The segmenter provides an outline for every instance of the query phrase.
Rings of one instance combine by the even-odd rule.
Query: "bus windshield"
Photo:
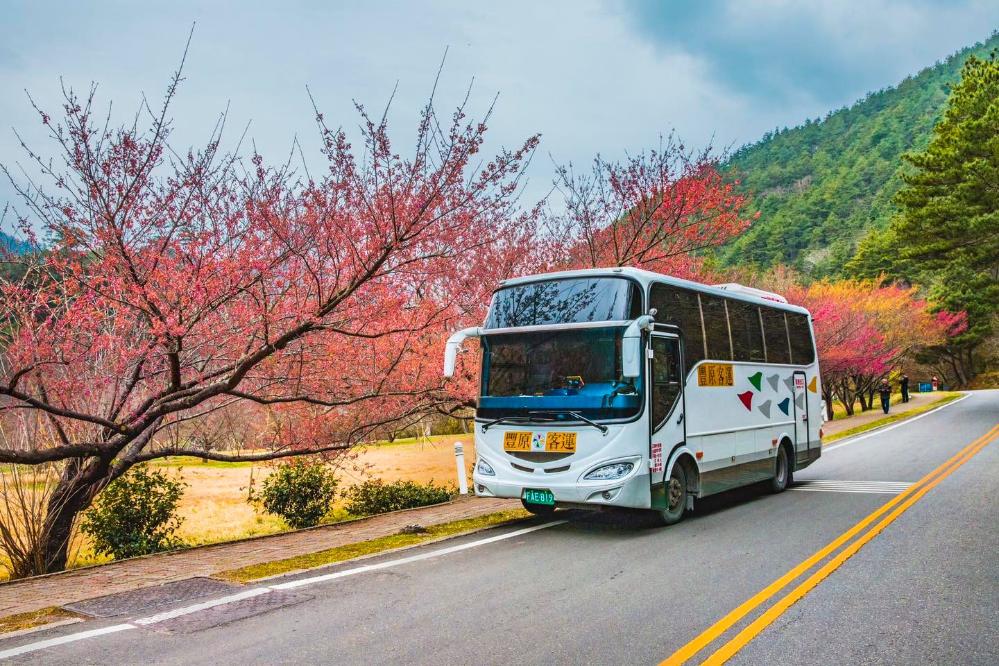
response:
[[[624,327],[613,327],[522,333],[512,333],[482,337],[483,362],[482,369],[482,391],[477,413],[480,418],[493,419],[509,416],[530,416],[532,412],[546,412],[549,418],[565,418],[565,412],[574,412],[593,420],[629,418],[637,414],[641,406],[641,380],[622,378],[621,341]]]
[[[641,313],[641,298],[638,286],[629,280],[617,277],[587,277],[549,280],[516,285],[500,289],[494,294],[485,325],[486,329],[539,325],[634,319]]]

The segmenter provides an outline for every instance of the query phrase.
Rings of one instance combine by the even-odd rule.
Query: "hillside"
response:
[[[743,189],[752,194],[760,217],[751,229],[718,254],[723,265],[752,264],[767,266],[780,262],[791,264],[814,276],[836,274],[853,254],[857,241],[868,229],[885,226],[894,211],[890,200],[900,187],[901,154],[907,151],[924,148],[947,99],[950,85],[959,77],[961,65],[971,53],[984,57],[999,46],[999,33],[994,33],[989,40],[961,51],[890,88],[873,93],[849,107],[829,113],[824,119],[765,135],[759,142],[743,147],[733,154],[727,166],[729,174],[741,179]]]
[[[27,252],[30,247],[28,244],[11,236],[4,232],[0,231],[0,249],[12,251],[16,253],[22,253]]]

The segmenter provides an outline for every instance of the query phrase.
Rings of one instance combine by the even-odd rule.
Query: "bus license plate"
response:
[[[526,503],[534,504],[554,506],[555,502],[553,493],[549,490],[537,489],[525,489],[523,492],[523,498]]]
[[[534,433],[523,431],[509,431],[504,434],[504,441],[503,445],[504,451],[515,452],[575,453],[577,441],[577,432],[562,432]]]

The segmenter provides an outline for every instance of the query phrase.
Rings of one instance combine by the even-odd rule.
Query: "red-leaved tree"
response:
[[[522,214],[515,204],[519,177],[538,141],[534,136],[517,149],[482,158],[485,121],[466,118],[464,105],[442,120],[429,102],[422,112],[411,157],[402,157],[392,148],[385,116],[371,118],[360,105],[362,145],[353,147],[344,132],[327,128],[317,111],[326,165],[321,177],[299,178],[286,167],[268,168],[257,154],[248,163],[220,149],[222,122],[202,149],[178,152],[171,147],[168,109],[180,79],[178,71],[159,110],[142,109],[148,122],[113,128],[94,113],[93,91],[82,99],[67,91],[61,121],[38,111],[57,148],[54,160],[23,146],[43,185],[5,171],[24,201],[18,216],[24,231],[47,239],[45,250],[10,259],[23,265],[0,280],[0,420],[29,411],[48,423],[51,436],[0,449],[0,462],[22,464],[59,463],[61,472],[47,504],[38,572],[64,569],[73,522],[107,484],[138,463],[169,455],[192,455],[219,461],[257,461],[307,453],[335,453],[426,411],[453,403],[439,376],[440,349],[447,332],[481,309],[491,284],[519,269],[524,238],[533,232],[533,213]],[[245,442],[213,437],[209,424],[227,414],[266,415],[268,427]]]
[[[785,295],[791,302],[808,308],[812,315],[821,371],[823,396],[826,401],[827,414],[831,419],[833,399],[839,399],[848,415],[854,413],[854,403],[860,401],[862,411],[873,407],[873,397],[882,378],[886,377],[906,359],[912,359],[920,349],[942,343],[947,337],[960,334],[966,325],[964,313],[933,313],[929,304],[919,296],[914,288],[895,285],[882,286],[879,282],[862,280],[820,281],[805,285],[791,272],[779,268],[761,280],[767,287]]]
[[[555,185],[564,198],[564,208],[548,214],[546,224],[553,240],[550,259],[552,267],[561,269],[618,266],[632,266],[682,277],[695,277],[702,266],[697,252],[726,243],[749,226],[751,220],[743,215],[747,199],[735,190],[738,182],[725,182],[709,149],[698,152],[689,151],[672,134],[661,141],[659,147],[628,157],[622,162],[609,162],[597,156],[588,172],[576,173],[571,166],[559,168]]]

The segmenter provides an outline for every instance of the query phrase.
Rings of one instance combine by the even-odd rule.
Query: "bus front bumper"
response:
[[[476,496],[523,499],[525,489],[547,490],[552,492],[556,505],[580,505],[609,506],[636,508],[651,508],[650,478],[647,470],[635,472],[622,479],[603,482],[580,482],[576,474],[572,474],[570,478],[553,478],[561,475],[532,475],[517,475],[527,478],[504,478],[482,475],[477,472],[473,475],[473,486]]]

